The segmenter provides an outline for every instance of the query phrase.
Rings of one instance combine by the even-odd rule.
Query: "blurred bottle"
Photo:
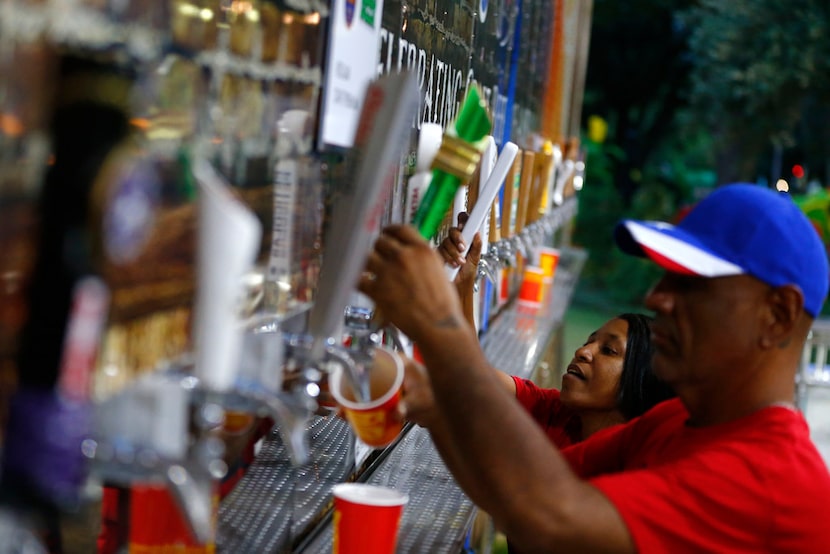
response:
[[[54,81],[56,96],[49,128],[53,157],[46,174],[37,207],[39,229],[35,259],[26,297],[27,317],[21,331],[17,356],[18,387],[11,400],[0,478],[0,502],[32,517],[35,527],[42,526],[48,535],[60,511],[78,508],[86,476],[82,442],[88,435],[90,423],[90,382],[102,330],[108,314],[109,291],[98,275],[101,249],[100,213],[108,188],[100,172],[112,150],[129,135],[126,108],[132,78],[130,72],[114,64],[64,54]]]

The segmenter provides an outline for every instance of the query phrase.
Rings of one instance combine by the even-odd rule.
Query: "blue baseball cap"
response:
[[[663,222],[624,220],[617,224],[614,233],[616,243],[623,252],[649,258],[668,271],[685,274],[712,277],[748,274],[772,286],[797,285],[803,293],[805,310],[814,317],[818,315],[828,293],[830,274],[826,249],[812,223],[793,201],[785,194],[752,184],[738,183],[717,188],[701,201],[676,225]]]

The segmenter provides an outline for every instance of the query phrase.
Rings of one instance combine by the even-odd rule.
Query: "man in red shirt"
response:
[[[655,312],[653,372],[673,387],[679,398],[663,403],[633,421],[601,432],[560,453],[499,383],[464,318],[456,293],[444,276],[441,260],[411,227],[393,226],[384,230],[370,255],[359,288],[376,302],[378,309],[417,343],[430,379],[436,407],[430,428],[435,443],[460,485],[522,552],[830,552],[830,533],[822,522],[830,520],[830,474],[809,437],[806,422],[794,407],[794,379],[806,337],[827,296],[830,273],[824,247],[807,219],[787,196],[753,185],[738,184],[717,188],[678,224],[624,221],[615,230],[616,243],[627,253],[647,257],[667,271],[645,298],[646,307]]]

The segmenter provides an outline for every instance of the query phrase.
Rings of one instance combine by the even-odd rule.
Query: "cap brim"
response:
[[[614,234],[616,243],[623,252],[634,255],[647,257],[670,272],[708,277],[717,277],[742,274],[746,272],[739,266],[718,256],[696,237],[671,224],[660,222],[650,222],[630,220],[624,220],[616,226]]]

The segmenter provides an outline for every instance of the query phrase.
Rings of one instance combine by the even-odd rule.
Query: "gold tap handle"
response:
[[[499,225],[498,220],[500,215],[499,210],[499,199],[496,195],[491,206],[489,222],[489,242],[491,243],[500,240]]]
[[[573,137],[568,140],[566,148],[565,157],[567,159],[575,161],[579,158],[580,140],[578,137]],[[564,197],[567,198],[574,195],[575,193],[573,182],[573,174],[571,176],[566,184],[565,189],[563,192]]]
[[[528,200],[525,217],[525,225],[529,225],[535,221],[538,211],[538,202],[537,200],[539,184],[540,166],[542,162],[542,152],[534,152],[534,158],[531,170],[532,175],[530,181],[530,186],[528,194]]]
[[[513,231],[511,227],[512,219],[516,177],[520,170],[522,155],[517,155],[514,160],[512,165],[506,177],[504,184],[503,203],[501,207],[501,236],[508,238],[512,237]]]
[[[553,153],[544,152],[536,153],[534,168],[534,183],[533,196],[529,207],[528,224],[537,220],[548,210],[544,204],[545,194],[549,174],[553,160]]]
[[[480,182],[480,176],[481,164],[480,160],[474,172],[470,177],[467,183],[467,192],[466,211],[468,216],[478,198]],[[457,225],[457,221],[452,221],[453,226]]]
[[[519,200],[517,208],[516,223],[514,233],[519,233],[526,226],[527,218],[529,198],[532,186],[534,173],[533,169],[534,165],[535,153],[531,151],[524,151],[522,158],[522,165],[519,190]]]

